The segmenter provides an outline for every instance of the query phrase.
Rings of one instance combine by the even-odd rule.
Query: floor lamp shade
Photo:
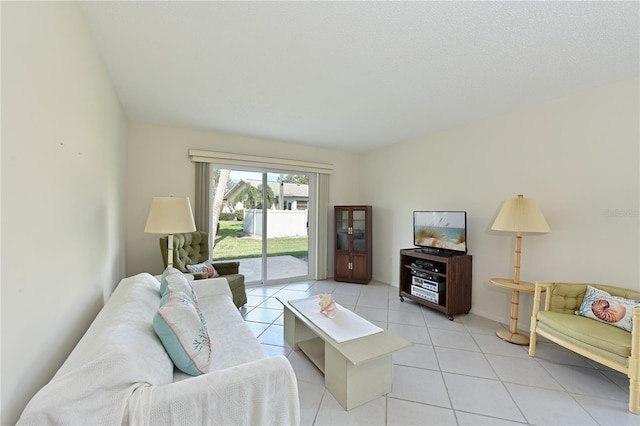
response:
[[[522,195],[518,195],[518,197],[509,199],[505,201],[491,228],[492,230],[516,232],[527,232],[542,233],[549,232],[550,229],[541,211],[533,198],[526,198]]]
[[[149,212],[144,233],[165,234],[169,235],[168,242],[168,266],[172,266],[173,262],[173,234],[178,233],[193,232],[197,230],[194,221],[190,202],[188,197],[154,197]]]

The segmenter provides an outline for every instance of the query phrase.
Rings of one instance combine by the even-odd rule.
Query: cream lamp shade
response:
[[[518,284],[520,280],[521,235],[522,232],[535,233],[545,233],[550,231],[549,226],[541,211],[533,198],[526,198],[520,193],[516,198],[512,198],[505,201],[496,218],[491,228],[492,230],[503,231],[516,232],[516,253],[515,264],[514,283]]]
[[[164,234],[168,234],[168,266],[173,266],[173,234],[177,233],[192,232],[196,231],[196,227],[194,221],[190,202],[188,197],[154,197],[152,201],[144,231],[145,233]]]
[[[521,193],[518,197],[509,199],[505,201],[492,226],[491,229],[499,231],[522,232],[544,233],[551,231],[541,211],[533,198],[525,198]]]

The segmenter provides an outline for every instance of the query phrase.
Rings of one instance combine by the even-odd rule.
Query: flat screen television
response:
[[[429,253],[448,254],[467,253],[466,228],[466,211],[413,211],[413,229],[414,245]]]

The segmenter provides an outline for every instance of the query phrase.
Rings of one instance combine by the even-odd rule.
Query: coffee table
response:
[[[339,343],[337,342],[285,300],[277,299],[284,305],[284,339],[293,349],[302,351],[324,374],[325,386],[345,410],[349,410],[392,391],[392,353],[399,350],[412,346],[411,342],[387,330],[367,336]]]

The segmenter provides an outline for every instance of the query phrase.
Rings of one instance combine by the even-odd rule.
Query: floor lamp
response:
[[[551,231],[540,209],[532,198],[526,198],[521,194],[514,198],[506,200],[498,214],[491,228],[492,230],[512,232],[516,232],[516,241],[514,275],[514,279],[494,278],[490,279],[491,283],[500,287],[510,289],[512,293],[510,326],[509,330],[498,330],[496,334],[504,340],[516,344],[529,345],[529,337],[518,333],[517,328],[519,297],[519,291],[533,292],[535,288],[534,284],[528,282],[520,281],[520,270],[522,233],[545,233]]]
[[[194,221],[190,202],[188,197],[154,197],[149,212],[144,233],[164,234],[168,235],[168,242],[167,267],[173,266],[173,234],[177,233],[192,232],[196,231],[196,227]]]

